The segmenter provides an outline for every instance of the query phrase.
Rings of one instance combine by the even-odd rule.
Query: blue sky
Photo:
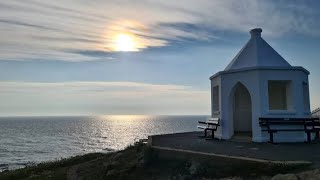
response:
[[[213,74],[223,69],[250,38],[248,31],[253,28],[259,27],[263,28],[262,37],[292,65],[305,67],[310,73],[311,109],[320,106],[319,60],[320,36],[319,11],[320,5],[319,1],[247,1],[237,0],[223,1],[201,0],[196,2],[189,0],[184,1],[122,0],[113,1],[93,0],[89,1],[81,0],[77,1],[61,0],[54,1],[32,0],[24,1],[0,1],[0,115],[84,115],[107,114],[210,114],[210,83],[208,78]],[[134,39],[136,50],[129,52],[119,52],[114,50],[114,38],[120,33],[128,33]]]

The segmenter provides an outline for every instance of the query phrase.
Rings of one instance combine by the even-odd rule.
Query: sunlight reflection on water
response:
[[[63,157],[67,157],[82,154],[89,152],[107,152],[122,149],[140,139],[145,139],[148,135],[196,131],[197,120],[204,120],[207,116],[156,116],[134,115],[104,115],[106,116],[88,117],[30,117],[8,118],[0,118],[0,168],[5,167],[16,168],[25,166],[26,164],[37,163],[44,161],[59,159]]]

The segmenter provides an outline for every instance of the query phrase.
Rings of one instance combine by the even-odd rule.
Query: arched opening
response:
[[[237,137],[246,138],[251,141],[252,133],[252,106],[250,94],[246,87],[243,84],[239,83],[234,87],[233,96],[234,97],[231,96],[233,103],[233,112],[232,110],[233,116],[233,125],[234,137]]]

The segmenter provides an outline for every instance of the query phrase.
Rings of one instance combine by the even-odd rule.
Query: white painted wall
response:
[[[221,99],[222,95],[221,97],[222,90],[221,92],[221,78],[222,77],[219,76],[215,77],[215,78],[211,80],[211,105],[213,104],[213,98],[212,100],[213,95],[212,94],[213,94],[212,89],[213,91],[213,87],[218,86],[219,88],[219,112],[216,112],[215,108],[214,110],[212,105],[211,108],[211,117],[217,117],[221,118],[221,101],[222,103]],[[220,125],[215,133],[215,136],[218,138],[222,138],[222,130]]]

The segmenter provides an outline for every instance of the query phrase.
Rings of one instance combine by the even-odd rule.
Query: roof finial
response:
[[[250,31],[251,37],[254,37],[259,36],[260,38],[262,30],[261,28],[255,28],[251,30]]]

